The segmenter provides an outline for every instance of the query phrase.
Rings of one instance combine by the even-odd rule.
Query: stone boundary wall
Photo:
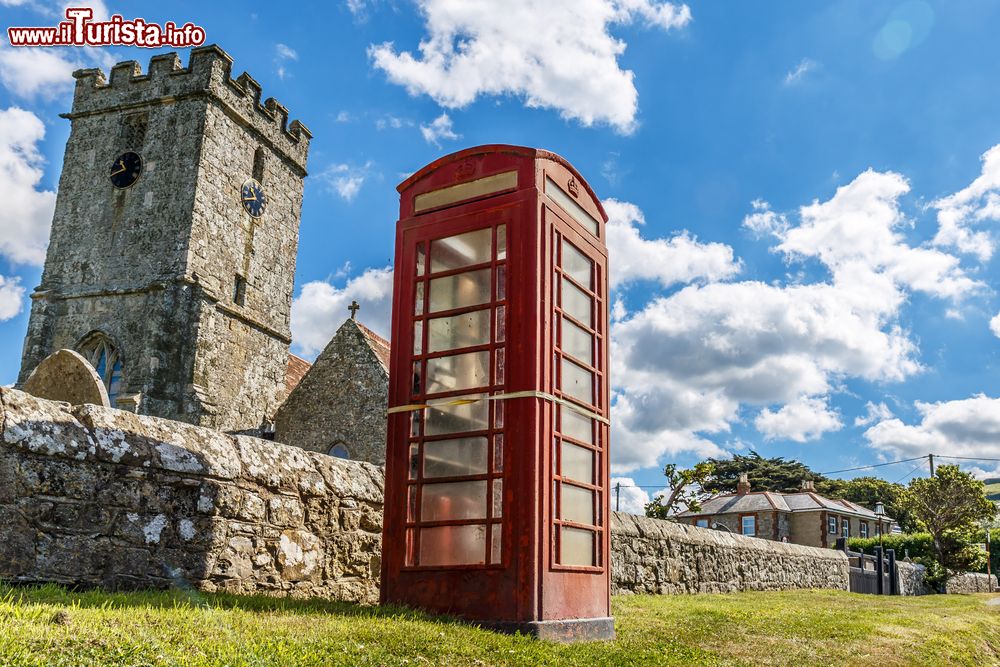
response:
[[[945,587],[945,594],[966,594],[977,593],[998,592],[1000,589],[996,575],[987,575],[983,573],[966,573],[958,575],[954,575],[947,580]]]
[[[925,577],[926,569],[923,565],[902,561],[896,561],[899,583],[899,590],[902,595],[910,596],[921,595],[926,595],[931,592],[925,582]]]
[[[777,542],[671,522],[614,512],[611,546],[612,593],[661,594],[726,592],[756,590],[769,591],[799,589],[849,589],[849,564],[845,554],[834,550]]]
[[[92,405],[76,406],[44,400],[4,387],[0,391],[0,578],[20,582],[48,582],[113,588],[192,586],[201,590],[315,596],[368,603],[378,601],[384,470],[371,464],[342,460],[246,436],[233,436],[185,424]]]

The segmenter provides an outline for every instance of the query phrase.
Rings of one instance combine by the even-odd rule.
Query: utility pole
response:
[[[616,511],[620,511],[620,490],[621,486],[620,482],[617,482],[615,487],[616,499]]]
[[[934,477],[935,472],[934,471],[934,457],[933,453],[928,455],[930,472],[930,477]]]

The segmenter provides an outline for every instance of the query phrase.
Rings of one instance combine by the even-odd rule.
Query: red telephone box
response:
[[[460,151],[429,164],[398,186],[402,199],[396,237],[381,601],[453,614],[502,630],[517,630],[552,639],[610,639],[615,635],[610,610],[609,495],[608,275],[604,208],[579,173],[563,158],[547,151],[507,145],[487,145]]]

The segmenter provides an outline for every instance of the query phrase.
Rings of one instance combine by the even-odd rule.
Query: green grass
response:
[[[341,603],[203,594],[180,591],[133,593],[69,592],[58,587],[16,588],[0,587],[0,665],[547,665],[582,664],[623,665],[1000,665],[1000,606],[984,604],[989,596],[874,597],[827,591],[613,598],[619,639],[610,643],[560,645],[491,633],[468,625],[400,609],[365,608]]]

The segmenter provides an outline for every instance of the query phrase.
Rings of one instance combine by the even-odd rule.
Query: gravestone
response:
[[[90,404],[111,407],[106,388],[102,380],[93,367],[81,354],[68,349],[60,349],[43,360],[30,375],[24,386],[25,391],[37,397],[57,401],[62,401],[75,405]]]

